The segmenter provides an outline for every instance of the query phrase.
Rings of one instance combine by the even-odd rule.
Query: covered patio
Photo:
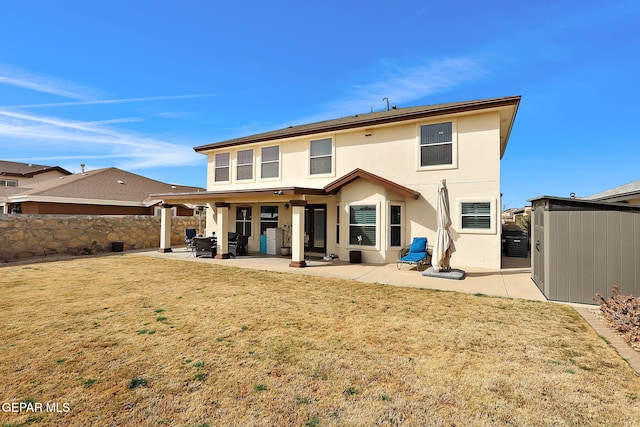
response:
[[[285,187],[256,190],[193,193],[152,195],[154,197],[162,197],[163,201],[161,213],[161,222],[160,253],[172,253],[170,242],[171,218],[171,210],[174,204],[187,202],[192,204],[206,207],[207,226],[204,236],[216,235],[216,259],[225,260],[231,258],[229,251],[229,232],[238,232],[248,237],[252,236],[251,223],[254,214],[251,210],[254,206],[268,206],[271,212],[276,212],[276,217],[263,220],[261,215],[260,222],[275,228],[279,223],[286,222],[290,231],[290,242],[291,254],[288,267],[305,268],[305,207],[309,204],[308,199],[316,200],[333,197],[322,189],[291,187]],[[231,209],[243,209],[243,220],[239,220]],[[251,243],[253,253],[258,252],[255,237]],[[229,225],[235,222],[236,228],[232,229]],[[278,214],[283,216],[278,220]],[[260,231],[265,227],[261,225]]]
[[[424,206],[425,201],[418,202],[420,196],[418,192],[363,170],[356,169],[321,188],[293,187],[281,187],[188,193],[152,194],[150,198],[162,200],[160,245],[159,252],[168,253],[172,251],[170,243],[171,210],[174,205],[187,203],[206,208],[206,230],[202,237],[216,237],[216,259],[230,259],[229,236],[235,234],[247,237],[249,253],[263,253],[261,238],[270,227],[282,234],[283,245],[290,249],[289,267],[300,268],[308,266],[305,257],[311,254],[323,256],[332,254],[343,260],[349,259],[350,251],[363,251],[363,260],[382,264],[395,261],[395,256],[403,242],[401,222],[395,223],[397,234],[395,240],[386,235],[391,220],[387,212],[392,204],[398,217],[407,207]],[[352,233],[352,210],[358,211],[357,224],[365,224]],[[355,233],[368,238],[361,247],[353,241]]]

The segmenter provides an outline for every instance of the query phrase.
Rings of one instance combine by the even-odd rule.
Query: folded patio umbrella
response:
[[[455,246],[449,230],[451,223],[448,193],[446,185],[446,180],[442,180],[438,189],[437,218],[437,234],[432,256],[432,266],[435,271],[446,271],[450,270],[450,260],[451,256],[455,250]]]

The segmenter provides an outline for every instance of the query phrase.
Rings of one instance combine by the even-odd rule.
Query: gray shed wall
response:
[[[640,209],[633,207],[622,207],[617,204],[593,203],[582,203],[571,200],[545,198],[534,200],[534,224],[544,224],[533,228],[532,263],[532,277],[547,299],[580,303],[594,304],[593,298],[597,292],[606,297],[610,295],[612,286],[618,284],[622,293],[637,295],[640,291]],[[544,217],[541,221],[535,217],[542,213]],[[537,242],[541,246],[536,249]]]

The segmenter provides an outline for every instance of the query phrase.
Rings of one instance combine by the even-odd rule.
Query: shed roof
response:
[[[566,198],[551,196],[540,196],[529,200],[527,200],[533,204],[541,202],[546,202],[546,208],[551,211],[584,210],[615,211],[631,211],[640,213],[640,205],[634,205],[623,203],[617,203],[600,201],[588,200],[577,198]]]

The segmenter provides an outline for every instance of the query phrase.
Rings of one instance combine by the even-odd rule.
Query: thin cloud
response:
[[[369,71],[362,71],[363,75],[375,73],[377,77],[368,82],[347,86],[346,94],[341,98],[326,105],[322,113],[301,119],[300,123],[306,123],[374,111],[381,111],[387,107],[382,98],[389,98],[391,104],[402,104],[407,105],[417,100],[439,93],[446,92],[462,85],[485,79],[492,74],[489,68],[480,58],[470,57],[454,57],[435,60],[426,60],[418,63],[406,64],[390,60],[380,61],[371,66]]]
[[[362,86],[356,86],[351,92],[351,96],[361,99],[365,102],[377,101],[377,105],[383,97],[387,97],[394,102],[403,103],[408,103],[421,98],[450,90],[460,85],[485,78],[490,74],[485,65],[478,60],[468,57],[456,57],[437,60],[429,60],[420,64],[404,66],[395,66],[388,63],[382,78]]]
[[[73,99],[82,100],[87,100],[96,97],[97,93],[96,89],[90,89],[77,84],[46,76],[40,75],[17,68],[12,66],[0,64],[0,83],[44,93],[51,94]]]
[[[91,122],[83,122],[19,112],[0,110],[0,137],[28,141],[31,147],[42,150],[63,146],[68,155],[63,158],[105,158],[120,159],[117,163],[120,167],[134,169],[149,167],[187,165],[197,164],[202,157],[187,146],[116,128],[109,125],[125,121],[137,121],[133,119],[116,119]],[[51,159],[57,156],[46,156]],[[102,153],[96,156],[96,152]]]
[[[91,100],[67,102],[33,104],[29,104],[9,106],[2,106],[2,108],[23,109],[43,108],[76,106],[99,105],[106,105],[141,102],[147,102],[168,100],[189,99],[217,96],[213,94],[193,94],[191,95],[157,96],[132,98],[114,99]]]

